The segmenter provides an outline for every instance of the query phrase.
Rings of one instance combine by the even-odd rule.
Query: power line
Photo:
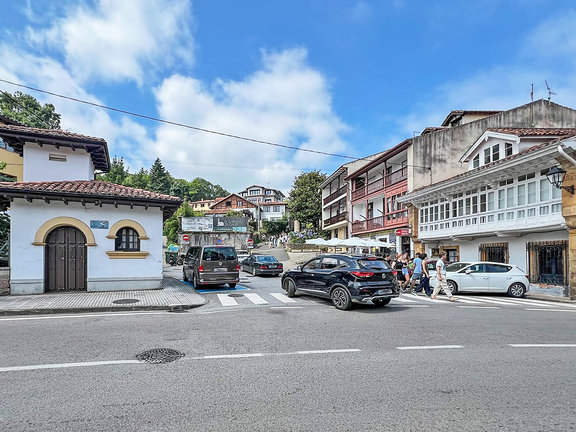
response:
[[[351,156],[332,153],[275,143],[212,130],[172,121],[129,111],[72,97],[14,82],[0,78],[0,82],[42,93],[83,104],[148,120],[198,131],[256,143],[299,151],[347,159],[352,161],[371,160],[375,160],[374,155],[359,158]],[[401,163],[395,163],[385,162],[389,165],[400,165],[404,166],[431,170],[431,167],[415,165],[404,165]]]
[[[351,156],[338,154],[302,148],[255,139],[226,133],[198,127],[193,126],[186,124],[162,119],[155,117],[137,113],[92,102],[44,90],[21,84],[16,83],[0,78],[0,82],[2,82],[27,89],[61,98],[96,107],[145,119],[190,129],[198,131],[256,143],[299,151],[301,151],[348,159],[357,160],[358,158]]]

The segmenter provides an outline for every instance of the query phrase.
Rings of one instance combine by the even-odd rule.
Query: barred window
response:
[[[140,251],[140,239],[138,234],[135,230],[131,228],[126,227],[122,228],[117,232],[115,242],[115,251]]]

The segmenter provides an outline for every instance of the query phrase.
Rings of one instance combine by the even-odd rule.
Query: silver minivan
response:
[[[228,284],[232,289],[239,281],[239,264],[234,246],[227,246],[213,245],[211,246],[193,246],[189,248],[184,259],[183,270],[183,279],[186,281],[191,281],[195,287],[211,285]]]

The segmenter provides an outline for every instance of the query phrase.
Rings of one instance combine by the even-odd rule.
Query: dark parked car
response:
[[[262,275],[267,274],[277,276],[283,272],[283,264],[278,261],[274,256],[270,255],[253,255],[241,262],[241,270],[252,273],[254,275]]]
[[[235,248],[231,246],[218,246],[193,246],[189,248],[184,259],[183,270],[183,279],[186,281],[191,281],[195,287],[202,285],[228,284],[232,289],[239,281],[239,266],[236,254]]]
[[[298,294],[304,294],[331,299],[335,307],[342,310],[347,310],[351,308],[354,302],[359,303],[371,302],[377,307],[388,305],[392,298],[399,296],[399,287],[390,267],[384,260],[373,256],[360,256],[344,254],[333,254],[315,257],[296,269],[285,272],[282,278],[282,286],[290,298]]]

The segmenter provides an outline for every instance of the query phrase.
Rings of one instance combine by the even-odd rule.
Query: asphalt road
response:
[[[210,303],[186,313],[156,312],[0,318],[3,349],[0,353],[0,430],[19,431],[195,431],[369,431],[380,430],[403,431],[435,430],[466,431],[576,431],[576,305],[510,300],[502,296],[461,296],[463,302],[432,301],[407,296],[382,309],[362,305],[349,312],[335,310],[328,301],[299,297],[288,303],[281,295],[279,278],[244,275],[237,291],[217,290],[206,295]],[[168,364],[149,364],[136,361],[135,355],[154,348],[173,348],[186,356]],[[224,305],[231,298],[236,304]]]

